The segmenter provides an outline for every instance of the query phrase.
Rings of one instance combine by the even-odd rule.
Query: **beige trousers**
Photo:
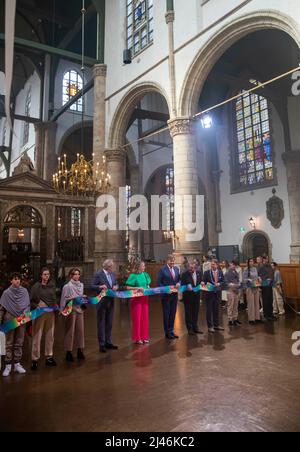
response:
[[[66,351],[73,351],[73,349],[84,349],[85,345],[84,334],[85,336],[84,329],[84,314],[73,311],[71,315],[66,319],[65,334],[64,346]]]
[[[285,314],[285,309],[283,297],[280,288],[274,287],[273,290],[273,296],[274,300],[273,305],[273,310],[274,314],[278,314],[283,315]]]
[[[249,321],[253,321],[260,320],[261,316],[260,315],[260,294],[259,289],[252,289],[248,288],[246,291],[248,308],[248,315]]]
[[[37,362],[40,358],[41,352],[41,341],[44,332],[45,334],[45,357],[53,357],[54,336],[55,326],[55,314],[50,312],[50,313],[45,314],[33,322],[33,329],[32,352],[32,360]]]
[[[237,291],[233,291],[233,290],[227,292],[227,307],[228,317],[229,321],[234,321],[238,320],[238,316],[239,312],[238,313],[239,299],[239,292]]]
[[[26,332],[25,325],[24,325],[6,334],[6,352],[5,363],[7,364],[20,363],[23,353],[23,346]],[[6,312],[4,319],[4,323],[8,322],[14,318],[10,313]]]

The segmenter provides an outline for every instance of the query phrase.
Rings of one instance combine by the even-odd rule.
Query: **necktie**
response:
[[[219,276],[218,271],[215,271],[214,274],[214,280],[217,285],[219,282]]]
[[[197,275],[195,271],[193,274],[193,279],[195,287],[197,284]]]
[[[173,267],[169,270],[171,270],[171,273],[174,280],[176,279],[176,277],[175,272]]]
[[[112,288],[112,277],[110,273],[108,273],[107,276],[108,281],[111,288]]]

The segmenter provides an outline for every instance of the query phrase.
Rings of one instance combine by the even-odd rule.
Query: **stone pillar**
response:
[[[117,272],[119,269],[120,265],[124,265],[127,261],[126,248],[126,234],[125,230],[120,230],[119,219],[119,188],[125,188],[126,184],[126,153],[122,150],[117,149],[115,150],[106,150],[105,154],[107,161],[107,168],[108,172],[111,176],[111,186],[108,193],[114,197],[117,209],[117,231],[111,231],[109,230],[104,233],[96,229],[95,260],[95,265],[99,268],[102,264],[104,259],[109,258],[115,260]],[[126,215],[122,210],[121,214]],[[97,214],[97,208],[96,210],[96,216]]]
[[[47,264],[52,264],[55,256],[56,240],[56,224],[55,222],[56,218],[55,205],[51,203],[47,203],[46,218],[46,225],[47,231],[46,229],[47,239]]]
[[[194,121],[187,117],[183,117],[169,121],[170,132],[173,139],[174,167],[175,197],[179,195],[181,196],[190,195],[194,197],[199,194],[198,179],[197,156],[196,140],[194,126]],[[190,258],[199,257],[200,251],[200,242],[187,242],[186,237],[187,232],[183,228],[179,230],[177,226],[175,242],[175,253],[178,263],[183,255]],[[182,211],[180,206],[175,200],[175,224],[178,225],[178,220],[180,221],[182,217]],[[192,205],[186,209],[184,214],[193,220],[195,212]]]
[[[165,17],[168,28],[168,32],[169,54],[169,73],[170,93],[171,105],[170,118],[176,118],[177,114],[177,110],[176,87],[176,77],[175,64],[174,41],[174,28],[175,14],[174,10],[171,10],[166,13]]]
[[[35,124],[36,140],[36,153],[35,166],[37,174],[39,177],[50,182],[52,181],[52,177],[55,172],[57,168],[56,143],[56,136],[57,124],[52,122],[43,122]]]
[[[290,151],[283,154],[283,159],[286,165],[287,170],[288,190],[290,209],[291,229],[292,237],[291,250],[291,254],[290,258],[292,263],[300,263],[300,176],[300,151]]]
[[[106,86],[107,66],[103,64],[94,65],[94,125],[93,132],[94,136],[93,141],[93,151],[95,155],[95,161],[101,161],[105,148],[105,139],[106,117],[106,105],[105,101],[106,93]]]
[[[140,189],[140,170],[139,165],[135,165],[130,167],[130,176],[131,194],[133,195],[137,195],[141,193],[142,193]],[[139,231],[130,231],[129,236],[130,237],[129,241],[130,245],[129,245],[135,255],[139,252],[139,235]],[[145,232],[141,231],[140,232],[142,234]]]

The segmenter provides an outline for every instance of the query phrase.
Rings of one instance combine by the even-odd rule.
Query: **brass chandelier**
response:
[[[64,159],[58,158],[58,167],[57,171],[53,176],[53,184],[56,191],[61,194],[66,194],[76,196],[93,196],[100,193],[105,193],[110,186],[111,177],[107,170],[106,159],[104,155],[101,162],[94,163],[94,153],[92,161],[87,161],[83,155],[77,154],[77,161],[68,168],[67,163],[67,157],[65,154],[63,158]]]

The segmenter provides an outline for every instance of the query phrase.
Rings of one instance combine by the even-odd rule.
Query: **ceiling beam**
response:
[[[133,112],[130,120],[128,126],[128,130],[137,119],[142,120],[153,120],[161,122],[166,123],[170,118],[169,114],[162,113],[146,110],[144,110],[139,108],[135,108]]]
[[[31,14],[29,15],[37,19],[41,19],[52,23],[55,23],[62,26],[66,28],[70,28],[74,25],[73,24],[70,20],[69,22],[67,16],[60,16],[56,14],[51,14],[45,10],[35,7],[37,6],[31,7],[31,6],[27,4],[27,5],[23,7],[21,6],[17,6],[17,12],[21,12],[21,13],[26,15]]]
[[[50,46],[29,40],[15,37],[15,46],[18,47],[29,48],[34,51],[55,55],[64,59],[78,62],[82,62],[82,55],[72,52]],[[85,61],[88,66],[92,66],[97,64],[97,60],[93,58],[89,57],[85,57]],[[5,35],[2,33],[0,33],[0,41],[5,42]]]
[[[66,35],[60,43],[58,47],[61,49],[66,49],[69,45],[77,35],[77,34],[81,33],[82,27],[82,17],[80,17],[77,21],[72,27],[71,31],[66,34]],[[95,8],[93,4],[92,4],[87,8],[86,12],[85,19],[86,26],[92,18],[95,13]]]

